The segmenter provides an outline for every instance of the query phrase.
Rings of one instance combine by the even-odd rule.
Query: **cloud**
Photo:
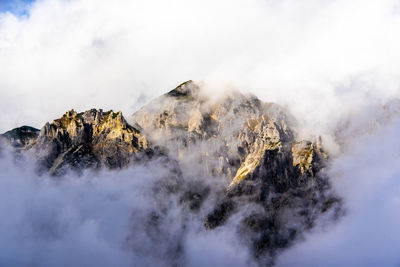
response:
[[[335,189],[342,195],[347,213],[337,224],[328,224],[320,220],[320,226],[309,233],[304,242],[299,243],[281,255],[277,266],[398,266],[400,262],[400,257],[396,250],[400,245],[400,233],[398,226],[400,219],[397,212],[400,206],[400,184],[399,180],[400,170],[398,163],[400,156],[400,143],[398,139],[400,132],[400,121],[398,115],[392,120],[371,133],[364,133],[356,140],[352,140],[343,155],[334,160],[330,169],[330,173]]]
[[[4,217],[0,222],[0,266],[7,266],[129,266],[170,266],[175,264],[189,266],[199,266],[200,262],[206,261],[214,266],[224,266],[230,262],[234,267],[252,263],[247,248],[240,244],[234,230],[228,226],[217,231],[205,231],[201,214],[191,214],[184,205],[179,204],[177,195],[166,193],[165,189],[155,190],[158,185],[166,183],[170,174],[168,168],[157,161],[148,162],[152,167],[138,165],[119,171],[86,172],[81,176],[77,176],[72,173],[62,177],[37,176],[29,158],[16,160],[3,150],[3,155],[0,159],[0,213]]]
[[[37,177],[33,167],[29,162],[24,162],[25,168],[21,168],[21,162],[14,166],[11,158],[3,157],[0,161],[2,173],[0,177],[1,191],[0,213],[8,219],[2,220],[0,229],[1,242],[0,265],[8,266],[12,265],[17,266],[31,265],[46,266],[81,266],[85,265],[108,266],[115,264],[125,266],[132,264],[133,256],[129,250],[123,249],[123,242],[128,234],[136,226],[128,224],[135,209],[142,210],[150,209],[147,195],[154,180],[158,177],[156,173],[140,167],[116,173],[107,172],[95,174],[88,173],[82,177],[66,176],[59,180],[45,176]]]
[[[331,151],[336,151],[330,173],[337,190],[344,200],[349,213],[336,225],[318,228],[291,250],[282,255],[279,262],[282,266],[301,265],[398,265],[397,249],[400,238],[397,230],[398,190],[398,127],[395,121],[386,125],[377,125],[375,132],[364,135],[370,116],[374,118],[381,106],[399,97],[400,45],[400,3],[395,0],[348,1],[342,0],[305,0],[193,1],[175,0],[171,1],[81,0],[38,0],[28,7],[28,14],[20,16],[7,12],[0,12],[0,132],[25,124],[39,127],[70,109],[83,110],[94,108],[121,110],[128,115],[150,100],[188,79],[203,81],[210,92],[220,92],[232,87],[252,92],[264,100],[287,106],[298,120],[302,134],[322,134]],[[23,265],[26,261],[52,265],[66,252],[88,254],[66,258],[68,265],[104,263],[117,261],[122,266],[132,262],[132,253],[120,248],[120,241],[126,234],[127,213],[148,203],[136,188],[135,180],[126,177],[142,177],[137,181],[159,177],[146,170],[130,169],[117,174],[106,173],[97,179],[89,177],[79,179],[67,178],[61,185],[30,175],[29,168],[20,171],[7,160],[1,160],[1,214],[8,214],[8,219],[0,223],[4,261]],[[219,259],[202,257],[210,252],[204,240],[216,241],[214,236],[200,235],[194,227],[189,235],[197,239],[187,241],[188,256],[202,260]],[[214,248],[238,263],[247,262],[247,254],[233,253],[237,251],[228,231],[223,237],[222,247]],[[337,140],[337,129],[345,122],[351,125],[340,137],[344,140]],[[166,236],[175,235],[166,229]],[[95,252],[98,258],[89,257]],[[191,265],[183,256],[182,261]]]
[[[332,0],[328,1],[308,0],[300,2],[288,0],[282,1],[269,0],[231,1],[191,1],[175,0],[167,3],[157,0],[145,1],[123,1],[41,0],[33,3],[29,10],[29,16],[19,17],[10,13],[0,13],[0,68],[1,112],[0,127],[2,131],[25,124],[41,127],[45,121],[52,120],[70,108],[84,110],[89,108],[122,109],[125,114],[130,114],[148,101],[187,79],[203,80],[215,91],[223,90],[226,84],[254,92],[264,100],[288,105],[303,124],[308,123],[314,130],[324,131],[345,114],[372,101],[381,101],[398,94],[399,44],[397,30],[400,22],[399,5],[395,0],[351,1]]]

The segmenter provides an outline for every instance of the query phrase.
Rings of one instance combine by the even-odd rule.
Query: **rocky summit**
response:
[[[204,224],[207,229],[213,229],[224,224],[232,215],[242,212],[246,212],[239,226],[240,232],[245,233],[243,238],[250,241],[256,257],[267,254],[272,258],[278,250],[289,246],[297,235],[312,227],[317,217],[330,210],[337,216],[340,210],[339,200],[331,193],[328,178],[324,176],[323,171],[328,159],[319,138],[310,141],[296,139],[295,121],[285,109],[273,103],[265,103],[252,95],[245,95],[234,91],[216,99],[209,99],[194,82],[188,81],[143,107],[132,116],[132,120],[154,143],[167,148],[170,156],[178,160],[185,176],[198,176],[210,179],[227,179],[227,188],[219,198],[214,209],[204,219]],[[252,211],[252,206],[259,207]]]
[[[148,154],[162,154],[173,167],[175,176],[179,176],[180,182],[171,192],[179,195],[180,203],[187,206],[188,210],[200,218],[205,229],[211,231],[229,222],[236,224],[237,231],[242,239],[262,265],[272,264],[276,253],[289,246],[306,231],[314,226],[316,219],[324,214],[335,217],[340,213],[340,201],[331,190],[328,178],[323,174],[328,158],[320,139],[302,140],[297,137],[295,119],[283,108],[277,104],[263,102],[255,96],[233,91],[219,97],[211,98],[203,92],[201,87],[192,81],[187,81],[169,92],[155,99],[130,116],[127,123],[121,112],[105,111],[93,109],[80,113],[70,110],[60,118],[48,123],[40,130],[25,126],[9,131],[2,135],[2,139],[10,144],[20,153],[24,151],[38,155],[38,165],[40,170],[59,176],[71,171],[105,168],[115,169],[149,160]],[[202,207],[205,200],[211,197],[210,191],[216,192],[212,197],[212,207]],[[209,181],[218,181],[219,189],[214,189]]]
[[[38,162],[41,169],[47,170],[52,174],[62,174],[70,169],[78,171],[87,168],[98,168],[102,166],[113,169],[122,167],[127,165],[132,156],[148,148],[148,142],[145,136],[136,129],[127,123],[120,112],[115,113],[112,111],[105,112],[101,110],[92,109],[82,113],[78,113],[73,110],[68,111],[60,118],[55,120],[51,123],[46,123],[40,131],[31,127],[24,126],[5,133],[1,136],[10,141],[13,146],[22,149],[28,150],[35,153],[39,158]]]

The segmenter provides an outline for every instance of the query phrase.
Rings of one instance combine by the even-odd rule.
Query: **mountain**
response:
[[[265,103],[254,96],[232,91],[220,97],[212,98],[204,92],[201,87],[192,81],[187,81],[169,92],[153,100],[132,115],[127,122],[120,112],[105,111],[93,109],[80,113],[70,110],[60,118],[48,123],[40,130],[25,126],[6,132],[0,138],[13,146],[18,153],[36,154],[39,172],[48,172],[54,176],[61,176],[69,171],[81,172],[86,169],[98,170],[102,168],[115,169],[123,168],[133,164],[146,164],[150,169],[152,160],[162,158],[164,164],[170,167],[171,172],[166,174],[163,185],[170,194],[178,195],[181,204],[203,221],[204,228],[211,231],[233,220],[244,244],[248,245],[261,264],[272,264],[275,254],[292,244],[294,240],[313,227],[317,218],[324,214],[335,217],[340,214],[340,201],[331,190],[328,177],[323,173],[329,159],[319,138],[312,140],[302,140],[297,138],[295,119],[282,107],[273,103]],[[211,207],[203,204],[209,199],[213,199]],[[158,219],[163,214],[154,216]]]
[[[68,111],[60,118],[55,120],[51,123],[46,123],[40,131],[31,127],[24,126],[5,133],[3,136],[11,142],[13,146],[18,148],[32,151],[39,156],[39,164],[42,169],[46,169],[52,174],[61,174],[69,169],[80,170],[84,168],[97,168],[104,166],[112,169],[126,166],[132,156],[148,148],[148,141],[139,131],[127,123],[120,112],[116,113],[112,111],[105,112],[93,109],[82,113],[78,113],[73,110]]]
[[[12,146],[17,149],[26,149],[30,147],[36,140],[39,134],[40,130],[37,129],[29,126],[21,126],[23,127],[16,128],[5,133],[1,135],[4,138],[9,141]]]
[[[295,122],[288,112],[275,103],[264,103],[255,96],[242,94],[238,92],[230,92],[219,98],[213,100],[201,92],[201,88],[192,81],[188,81],[143,107],[132,116],[132,120],[152,142],[168,148],[170,157],[178,160],[185,176],[194,176],[215,177],[228,180],[228,185],[213,210],[205,217],[204,224],[206,228],[213,229],[223,224],[233,215],[244,211],[252,205],[262,206],[255,212],[250,212],[243,217],[239,230],[245,233],[245,239],[251,239],[256,256],[268,254],[273,257],[277,250],[287,247],[297,235],[312,227],[318,216],[333,209],[336,217],[340,211],[339,199],[330,192],[329,178],[322,174],[329,158],[322,148],[321,140],[317,138],[313,141],[296,139]]]

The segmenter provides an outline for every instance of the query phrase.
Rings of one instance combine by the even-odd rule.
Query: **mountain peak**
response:
[[[110,168],[122,167],[130,161],[130,157],[135,154],[148,148],[148,143],[147,138],[143,135],[138,130],[127,123],[121,112],[113,112],[112,110],[105,112],[101,109],[93,109],[78,113],[73,110],[68,110],[61,118],[55,119],[52,123],[48,123],[42,128],[38,138],[36,148],[44,152],[43,161],[45,166],[50,169],[50,173],[59,173],[59,170],[68,167],[92,167],[104,165]]]
[[[29,126],[22,126],[8,131],[2,135],[1,136],[6,139],[16,148],[20,148],[22,149],[32,145],[35,139],[38,137],[40,130]]]
[[[38,135],[38,130],[27,127],[15,129],[2,135],[21,151],[25,149],[33,152],[38,158],[43,170],[59,176],[70,170],[82,171],[83,169],[105,167],[112,169],[124,167],[134,162],[145,162],[155,155],[171,170],[157,188],[165,187],[168,192],[182,193],[181,203],[187,203],[191,211],[197,212],[209,191],[210,178],[217,178],[219,188],[215,193],[216,203],[202,217],[205,227],[209,230],[224,224],[233,214],[243,211],[246,203],[260,207],[257,211],[250,211],[238,225],[251,240],[253,251],[257,257],[263,254],[273,257],[276,251],[289,246],[295,237],[311,227],[319,214],[331,208],[336,213],[340,211],[339,200],[329,192],[329,181],[322,171],[327,159],[319,141],[297,140],[293,127],[292,118],[288,112],[277,104],[264,102],[255,96],[233,91],[227,92],[220,97],[214,98],[200,92],[200,86],[189,80],[149,103],[132,115],[133,126],[127,123],[121,112],[92,109],[79,113],[72,109],[51,123],[46,123]],[[23,146],[18,148],[13,140],[18,139]],[[287,222],[281,218],[291,218]]]
[[[250,214],[242,223],[243,228],[254,234],[254,253],[269,253],[273,256],[274,250],[286,246],[278,240],[287,240],[287,245],[295,237],[296,231],[300,232],[307,228],[315,219],[314,214],[324,212],[323,203],[332,203],[333,208],[338,200],[329,195],[327,179],[319,172],[325,165],[326,157],[318,141],[297,140],[293,126],[296,124],[293,117],[282,107],[273,103],[264,102],[253,95],[241,93],[237,91],[228,91],[216,99],[205,94],[200,94],[201,87],[189,80],[166,94],[154,100],[132,115],[132,119],[155,144],[167,148],[169,157],[179,162],[184,177],[192,177],[196,180],[198,176],[209,177],[218,177],[226,181],[225,194],[206,217],[204,223],[208,230],[221,225],[245,203],[254,203],[263,207],[262,214]],[[288,214],[300,223],[294,234],[289,234],[292,230],[290,225],[266,223],[267,220],[278,221]],[[263,240],[261,236],[268,236],[268,241]]]
[[[167,93],[168,96],[175,97],[182,97],[193,96],[197,95],[197,94],[199,90],[200,89],[198,85],[193,82],[192,80],[187,80],[189,81],[184,82],[179,85],[174,89]]]

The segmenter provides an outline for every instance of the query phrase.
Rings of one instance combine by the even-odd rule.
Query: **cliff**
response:
[[[252,95],[245,95],[238,92],[229,92],[222,97],[216,99],[208,98],[194,82],[188,81],[148,104],[134,114],[132,119],[154,143],[168,148],[170,156],[178,161],[185,176],[224,179],[228,182],[225,192],[221,193],[215,207],[204,219],[205,228],[213,229],[224,224],[233,215],[248,210],[240,224],[240,232],[246,233],[244,239],[250,239],[256,256],[268,254],[272,258],[276,251],[290,245],[297,235],[312,227],[317,217],[329,210],[333,210],[336,217],[340,210],[339,200],[331,193],[328,177],[324,177],[323,170],[327,162],[327,156],[322,147],[321,140],[298,140],[292,126],[295,122],[288,112],[278,105],[264,102]],[[253,213],[250,208],[253,204],[262,207]],[[201,191],[196,198],[202,199]]]
[[[136,163],[147,164],[154,155],[162,156],[164,164],[172,171],[156,186],[158,193],[161,187],[167,188],[167,194],[157,197],[159,205],[167,209],[164,199],[170,194],[177,195],[181,204],[203,221],[204,227],[210,231],[225,224],[230,220],[236,220],[237,230],[244,243],[248,244],[262,265],[271,264],[277,252],[291,245],[295,239],[313,226],[317,218],[323,214],[332,213],[335,218],[340,212],[340,201],[330,189],[329,179],[324,174],[324,169],[328,162],[328,157],[324,150],[320,139],[310,140],[299,140],[295,131],[295,120],[285,109],[276,104],[263,102],[255,96],[233,91],[216,98],[209,97],[195,82],[188,81],[144,106],[130,117],[130,125],[120,112],[105,111],[93,109],[80,113],[70,110],[60,118],[48,123],[40,130],[25,126],[10,131],[2,135],[15,149],[35,155],[40,170],[55,175],[62,175],[71,170],[81,172],[86,169],[119,169]],[[203,203],[210,198],[214,199],[212,206],[205,207]],[[162,213],[149,216],[161,222]]]
[[[101,110],[92,109],[82,113],[78,113],[73,110],[68,111],[60,118],[55,120],[51,123],[46,123],[40,131],[36,129],[24,127],[18,128],[4,134],[3,137],[10,141],[14,147],[27,150],[35,154],[38,159],[40,169],[48,170],[52,174],[62,174],[69,170],[73,170],[80,171],[86,168],[99,168],[103,166],[111,169],[120,168],[127,165],[131,160],[132,156],[148,149],[149,145],[146,137],[133,127],[127,123],[120,112],[115,113],[112,111],[105,112]]]

